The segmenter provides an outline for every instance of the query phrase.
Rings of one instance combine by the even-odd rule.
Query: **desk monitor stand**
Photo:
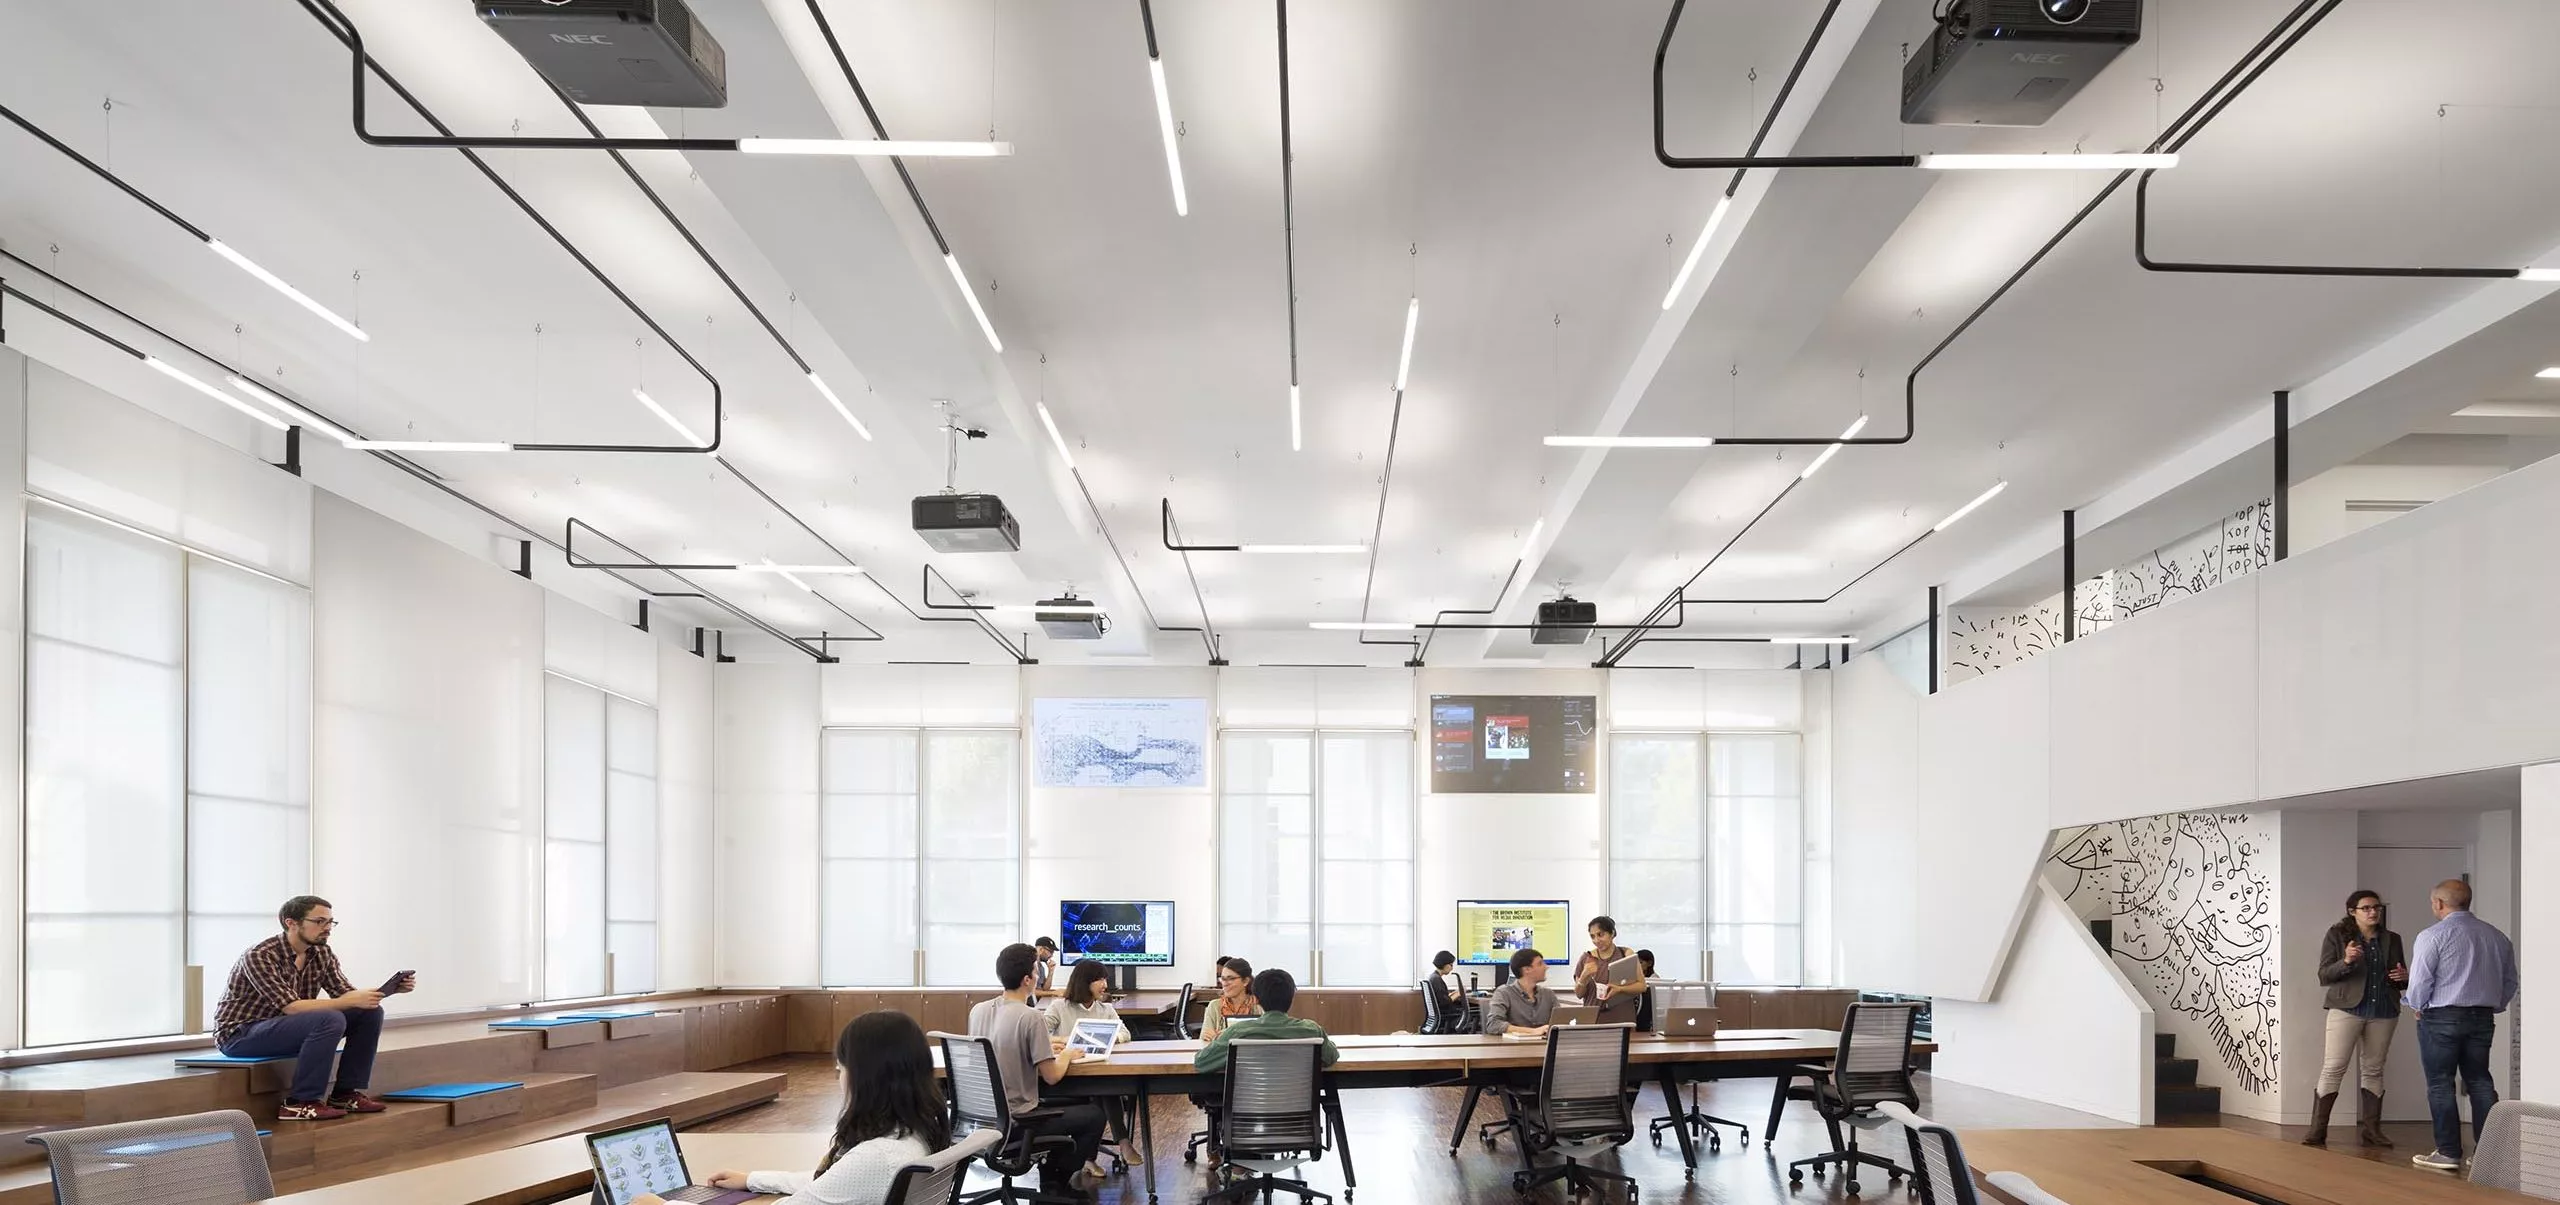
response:
[[[1112,978],[1110,985],[1114,992],[1123,994],[1132,993],[1138,990],[1138,967],[1134,965],[1118,965],[1111,968]]]

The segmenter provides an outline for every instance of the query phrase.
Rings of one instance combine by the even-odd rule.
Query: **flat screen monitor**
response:
[[[1584,794],[1596,792],[1597,709],[1595,696],[1526,696],[1436,695],[1431,697],[1431,790],[1438,794],[1491,793]]]
[[[1574,948],[1575,936],[1570,925],[1568,902],[1560,900],[1538,901],[1505,900],[1501,901],[1459,901],[1456,906],[1459,961],[1472,965],[1506,965],[1517,949],[1537,948],[1548,965],[1564,965]]]
[[[1105,964],[1132,966],[1172,966],[1174,961],[1174,904],[1169,901],[1062,901],[1059,939],[1061,962],[1070,965],[1088,959]]]

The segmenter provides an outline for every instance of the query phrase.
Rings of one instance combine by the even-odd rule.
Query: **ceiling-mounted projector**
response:
[[[1904,64],[1901,119],[1905,124],[2041,126],[2142,34],[2142,0],[1954,0],[1922,49]]]
[[[988,552],[1012,552],[1020,549],[1020,528],[999,497],[986,494],[939,494],[914,497],[910,511],[915,532],[934,551],[953,553]]]
[[[539,74],[579,104],[717,108],[725,105],[725,52],[681,0],[477,0],[479,17],[519,52]]]
[[[1532,643],[1540,645],[1579,645],[1586,641],[1597,618],[1596,604],[1577,600],[1568,595],[1555,600],[1540,603],[1537,609],[1537,620],[1531,634]]]
[[[1063,597],[1041,601],[1034,606],[1034,619],[1049,638],[1062,640],[1098,640],[1108,631],[1108,620],[1092,600],[1081,599],[1070,594]]]

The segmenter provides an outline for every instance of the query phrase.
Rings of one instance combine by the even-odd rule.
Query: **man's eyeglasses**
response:
[[[314,919],[310,918],[304,918],[297,923],[312,925],[317,925],[328,928],[333,928],[342,923],[338,920],[333,918]]]

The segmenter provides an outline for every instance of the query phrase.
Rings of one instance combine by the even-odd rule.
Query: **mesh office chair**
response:
[[[1145,1040],[1179,1040],[1192,1036],[1187,1030],[1186,1019],[1196,984],[1188,981],[1181,986],[1177,1000],[1168,1015],[1147,1020],[1130,1026],[1133,1038]]]
[[[276,1195],[254,1121],[238,1109],[45,1132],[30,1138],[46,1148],[57,1205],[244,1205]]]
[[[1632,1028],[1631,1024],[1550,1027],[1540,1079],[1534,1098],[1513,1088],[1502,1089],[1508,1117],[1498,1128],[1513,1130],[1519,1141],[1524,1168],[1512,1176],[1515,1191],[1525,1195],[1537,1186],[1561,1180],[1572,1194],[1591,1193],[1594,1201],[1613,1199],[1635,1202],[1638,1190],[1632,1178],[1586,1166],[1576,1158],[1628,1142],[1636,1135],[1633,1114],[1624,1089]],[[1534,1159],[1539,1151],[1558,1154],[1560,1163],[1541,1167]]]
[[[1424,1007],[1425,1017],[1422,1032],[1426,1034],[1470,1034],[1478,1032],[1481,1023],[1480,1014],[1472,1001],[1462,996],[1459,1001],[1451,1002],[1443,999],[1440,985],[1435,977],[1422,980],[1419,985]]]
[[[2505,1099],[2490,1109],[2473,1155],[2469,1176],[2472,1183],[2520,1192],[2545,1199],[2560,1200],[2560,1107]]]
[[[1886,1101],[1877,1107],[1877,1111],[1906,1128],[1912,1159],[1913,1189],[1923,1205],[1983,1205],[1955,1132],[1926,1119],[1899,1102]]]
[[[968,1163],[993,1148],[999,1142],[995,1131],[981,1130],[925,1159],[901,1168],[891,1182],[885,1199],[886,1205],[958,1205]]]
[[[1079,1197],[1025,1191],[1014,1184],[1015,1177],[1031,1174],[1048,1152],[1073,1149],[1073,1140],[1064,1136],[1035,1136],[1025,1123],[1057,1115],[1058,1109],[1036,1109],[1018,1114],[1011,1112],[990,1039],[936,1031],[929,1035],[942,1046],[955,1135],[970,1135],[991,1130],[997,1138],[983,1153],[986,1166],[1002,1178],[999,1187],[969,1196],[962,1205],[1002,1202],[1006,1205],[1075,1205]]]
[[[1283,1180],[1279,1175],[1321,1159],[1327,1136],[1320,1096],[1322,1038],[1299,1039],[1248,1039],[1230,1042],[1218,1128],[1228,1182],[1204,1196],[1203,1201],[1259,1197],[1267,1201],[1276,1192],[1292,1194],[1312,1202],[1333,1200],[1299,1180]]]
[[[1879,1106],[1890,1101],[1911,1109],[1919,1103],[1909,1068],[1917,1004],[1856,1002],[1847,1006],[1834,1060],[1829,1066],[1805,1065],[1796,1067],[1782,1085],[1787,1097],[1810,1100],[1827,1125],[1833,1150],[1793,1162],[1789,1166],[1790,1185],[1800,1185],[1808,1167],[1818,1176],[1835,1164],[1845,1169],[1844,1190],[1857,1193],[1856,1169],[1863,1164],[1885,1169],[1889,1182],[1897,1183],[1906,1172],[1888,1158],[1858,1150],[1855,1123],[1871,1117]],[[1794,1077],[1813,1080],[1809,1087],[1795,1087]],[[1843,1122],[1851,1123],[1844,1141]]]

